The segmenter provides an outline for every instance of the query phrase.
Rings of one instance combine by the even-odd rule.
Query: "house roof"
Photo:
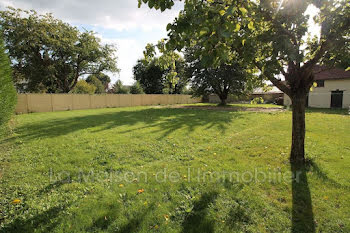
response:
[[[338,68],[329,68],[322,66],[315,66],[314,69],[315,80],[331,80],[346,79],[350,79],[350,71],[345,71],[344,69]]]
[[[253,92],[253,94],[273,94],[284,93],[275,86],[271,86],[272,89],[266,92],[264,92],[263,88],[256,88]]]

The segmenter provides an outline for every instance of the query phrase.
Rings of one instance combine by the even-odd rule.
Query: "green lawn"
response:
[[[318,110],[308,110],[307,117],[306,153],[310,161],[305,168],[291,168],[288,160],[291,137],[291,111],[267,113],[150,107],[128,108],[106,109],[33,114],[16,116],[15,121],[16,128],[11,136],[0,140],[0,209],[1,232],[240,232],[350,232],[350,116],[344,111]],[[298,171],[298,182],[291,180],[290,170]]]

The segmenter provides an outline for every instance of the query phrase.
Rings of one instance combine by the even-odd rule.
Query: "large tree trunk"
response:
[[[226,102],[227,98],[220,98],[221,102],[220,103],[221,106],[225,106],[227,103]]]
[[[305,109],[306,97],[306,93],[297,93],[293,95],[292,100],[292,112],[293,118],[292,125],[293,123],[292,130],[292,142],[291,153],[290,158],[291,162],[297,162],[297,163],[306,161],[305,160],[305,152],[304,148],[305,134]]]

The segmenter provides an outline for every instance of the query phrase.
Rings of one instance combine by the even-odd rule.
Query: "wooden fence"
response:
[[[37,112],[48,112],[72,110],[88,109],[107,108],[137,106],[160,105],[183,104],[199,103],[201,98],[193,98],[189,95],[184,95],[142,94],[137,95],[125,94],[112,94],[96,95],[74,94],[18,94],[18,102],[16,108],[16,113],[19,114]]]

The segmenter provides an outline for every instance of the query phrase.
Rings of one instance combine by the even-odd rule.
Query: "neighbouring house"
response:
[[[265,102],[276,103],[282,105],[283,105],[283,101],[284,93],[274,86],[270,86],[267,91],[264,91],[264,88],[256,88],[252,94],[252,98],[259,98],[259,97],[263,98]]]
[[[306,103],[308,107],[321,108],[350,108],[350,71],[345,71],[344,69],[336,68],[328,69],[322,66],[318,66],[314,70],[315,82],[318,86],[311,88],[313,89],[309,94]],[[290,106],[291,102],[290,98],[286,95],[284,95],[284,106]]]
[[[283,105],[283,96],[284,98],[283,92],[278,89],[277,87],[273,86],[272,86],[266,91],[262,90],[265,88],[258,88],[253,91],[253,93],[248,96],[244,97],[245,96],[239,97],[233,95],[229,95],[226,102],[231,103],[243,101],[249,101],[255,98],[257,98],[262,97],[266,103],[276,103],[282,105]],[[209,101],[207,102],[212,103],[219,103],[221,102],[219,96],[215,94],[212,94],[208,96]]]

